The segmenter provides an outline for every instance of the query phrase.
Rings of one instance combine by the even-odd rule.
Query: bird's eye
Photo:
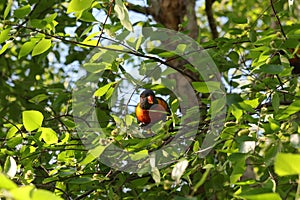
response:
[[[154,103],[153,100],[153,96],[148,96],[147,99],[149,104],[153,104]]]

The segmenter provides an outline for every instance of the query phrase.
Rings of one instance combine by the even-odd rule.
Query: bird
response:
[[[171,113],[170,109],[167,103],[164,99],[160,97],[156,97],[153,91],[149,89],[145,89],[140,95],[140,102],[137,104],[135,112],[136,112],[136,116],[138,121],[141,126],[144,126],[158,122],[162,120],[165,121],[168,115],[172,114]]]
[[[300,74],[300,59],[298,55],[300,54],[300,48],[299,48],[296,53],[293,57],[294,58],[291,58],[289,59],[290,65],[294,67],[292,73],[295,74]],[[294,51],[294,49],[289,49],[289,50],[292,54]]]
[[[293,57],[288,58],[289,61],[291,66],[294,67],[292,71],[292,74],[296,74],[296,75],[300,74],[300,56],[299,58],[300,52],[300,47],[295,53],[295,49],[293,48],[288,48],[287,51],[292,54],[294,54]],[[286,55],[288,54],[282,50],[279,50],[279,54],[287,56]]]

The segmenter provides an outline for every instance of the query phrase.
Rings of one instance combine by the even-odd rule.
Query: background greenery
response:
[[[8,1],[0,0],[0,56],[0,169],[0,196],[7,199],[151,199],[159,198],[164,199],[300,199],[300,154],[300,130],[299,126],[300,96],[298,76],[294,60],[300,43],[299,6],[296,1],[278,0],[265,1],[257,0],[156,1],[86,0],[57,1],[51,0]],[[122,102],[115,91],[124,93],[128,84],[154,89],[158,94],[165,95],[174,112],[178,109],[175,96],[157,80],[165,79],[177,70],[186,77],[197,92],[203,93],[199,97],[202,117],[197,135],[188,150],[170,165],[162,169],[154,168],[148,173],[140,174],[124,172],[108,167],[92,156],[101,154],[103,150],[97,144],[111,142],[129,151],[136,152],[143,158],[148,152],[164,146],[166,141],[176,133],[162,129],[154,138],[137,139],[126,127],[136,131],[138,127],[133,112],[136,101]],[[200,76],[194,75],[193,65],[181,65],[176,53],[156,50],[148,52],[141,48],[142,38],[128,37],[128,33],[141,27],[166,27],[190,36],[210,54],[222,75],[222,82],[227,93],[227,106],[226,121],[212,151],[205,158],[200,158],[198,153],[210,122],[210,96]],[[84,75],[81,66],[91,74],[102,72],[96,83],[94,105],[88,106],[85,115],[89,115],[90,108],[96,108],[98,122],[109,140],[102,140],[94,133],[82,136],[77,130],[72,105],[72,93],[78,79]],[[129,112],[126,116],[118,115],[118,110],[113,110],[110,102],[127,105]],[[86,64],[96,46],[101,65]],[[140,90],[127,91],[129,95],[137,96]],[[83,144],[87,141],[91,142],[90,150]],[[144,82],[140,77],[151,74]],[[173,120],[179,120],[180,116],[173,115]],[[132,70],[139,76],[131,75]]]

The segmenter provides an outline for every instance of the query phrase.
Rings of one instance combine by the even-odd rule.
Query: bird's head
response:
[[[146,109],[150,109],[150,108],[153,104],[157,104],[157,100],[153,91],[149,89],[147,89],[143,91],[140,96],[140,104],[141,108]]]

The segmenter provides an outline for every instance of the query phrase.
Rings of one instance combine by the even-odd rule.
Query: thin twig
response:
[[[287,39],[286,35],[283,29],[279,16],[278,16],[273,3],[273,0],[270,0],[271,7],[274,14],[277,20],[278,24],[280,27],[281,32],[283,35],[285,39]]]
[[[98,46],[100,42],[100,40],[102,37],[103,31],[104,33],[105,26],[107,22],[108,18],[111,14],[114,1],[115,0],[111,0],[110,3],[108,12],[105,19],[100,33],[96,46]]]
[[[1,118],[3,119],[7,122],[15,127],[18,131],[18,133],[19,131],[21,135],[23,138],[23,133],[21,129],[15,124],[8,119],[7,119],[4,117]]]

